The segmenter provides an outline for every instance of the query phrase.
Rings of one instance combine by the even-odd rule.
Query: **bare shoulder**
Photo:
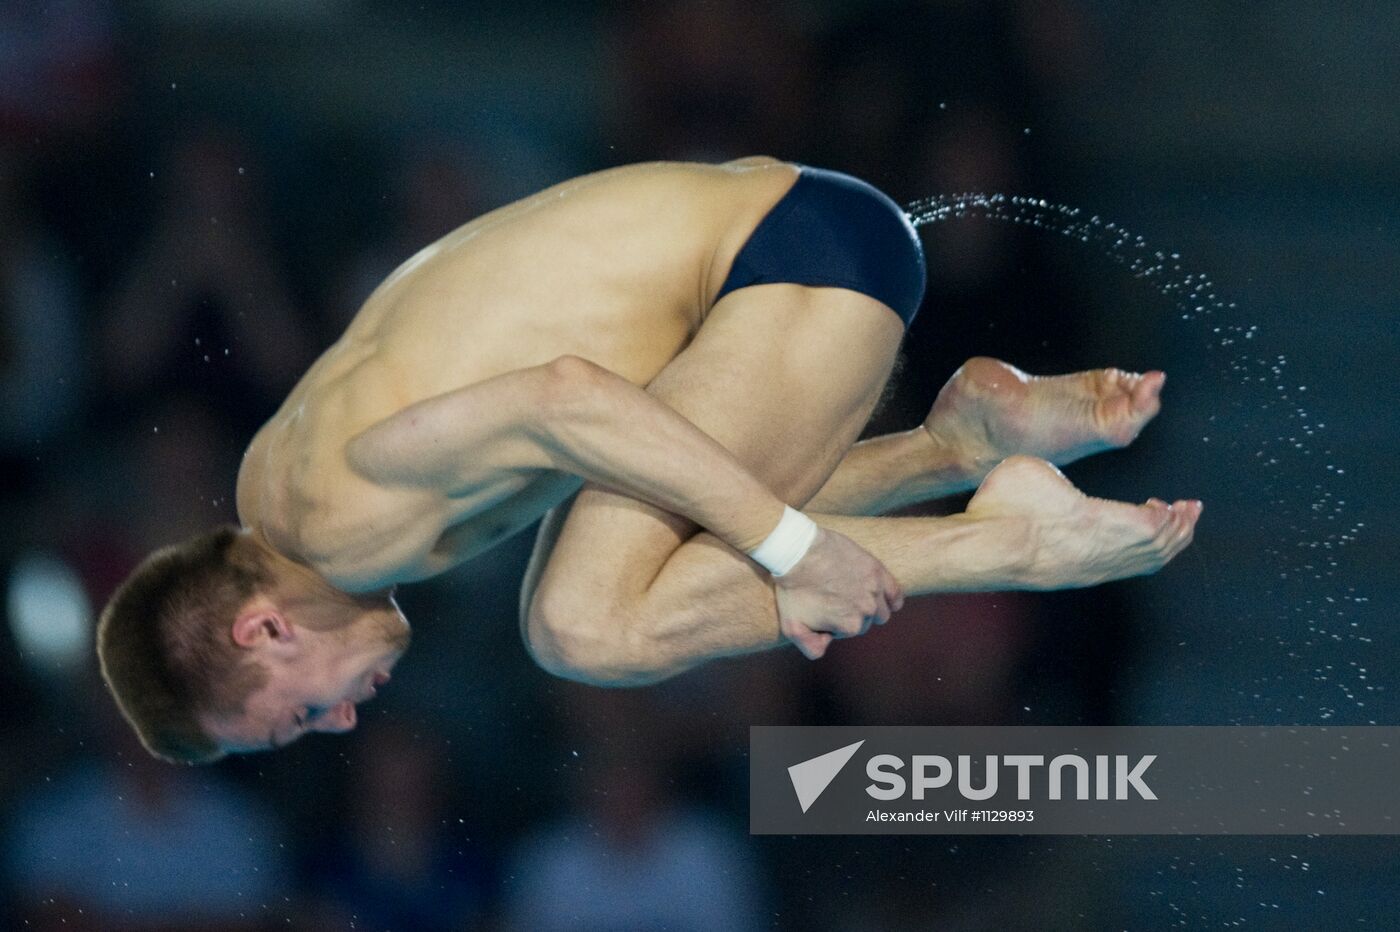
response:
[[[339,382],[293,398],[258,432],[248,450],[238,477],[238,507],[243,525],[259,528],[278,551],[310,566],[338,587],[355,592],[391,583],[401,567],[416,562],[432,548],[442,527],[442,501],[426,490],[382,487],[355,473],[346,462],[344,438],[359,428],[366,417],[373,417],[376,405],[367,405],[353,383]]]

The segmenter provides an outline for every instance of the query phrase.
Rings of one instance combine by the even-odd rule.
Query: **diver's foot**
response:
[[[1025,454],[1063,465],[1096,452],[1128,445],[1160,409],[1159,396],[1166,377],[1160,370],[1140,374],[1109,368],[1056,376],[1031,376],[1000,360],[977,356],[958,369],[941,390],[923,427],[941,444],[962,452],[970,469],[979,475],[1010,455]]]
[[[1049,462],[1020,454],[1005,460],[988,474],[966,508],[968,517],[1015,518],[1027,521],[1029,546],[1022,583],[1027,589],[1054,589],[1080,587],[1157,571],[1190,544],[1203,506],[1198,500],[1179,500],[1171,504],[1154,497],[1141,506],[1085,496]]]

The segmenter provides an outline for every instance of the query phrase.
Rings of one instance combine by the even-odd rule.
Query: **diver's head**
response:
[[[355,704],[372,697],[407,646],[410,629],[389,592],[354,596],[336,590],[309,569],[277,553],[249,532],[226,525],[151,554],[124,582],[105,609],[98,627],[98,649],[103,675],[122,712],[150,752],[168,761],[190,763],[211,762],[226,754],[280,747],[309,731],[347,731],[356,724]]]

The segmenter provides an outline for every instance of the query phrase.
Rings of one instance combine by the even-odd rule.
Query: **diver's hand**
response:
[[[903,605],[903,594],[899,585],[884,565],[846,536],[821,527],[805,555],[786,575],[774,578],[781,631],[809,660],[822,657],[833,639],[856,636],[865,633],[872,624],[882,624]]]

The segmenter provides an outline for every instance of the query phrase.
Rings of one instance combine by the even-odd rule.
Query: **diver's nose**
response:
[[[340,703],[334,707],[330,713],[324,716],[321,721],[322,726],[320,730],[332,733],[341,733],[351,731],[357,724],[357,714],[355,704],[347,700]]]

